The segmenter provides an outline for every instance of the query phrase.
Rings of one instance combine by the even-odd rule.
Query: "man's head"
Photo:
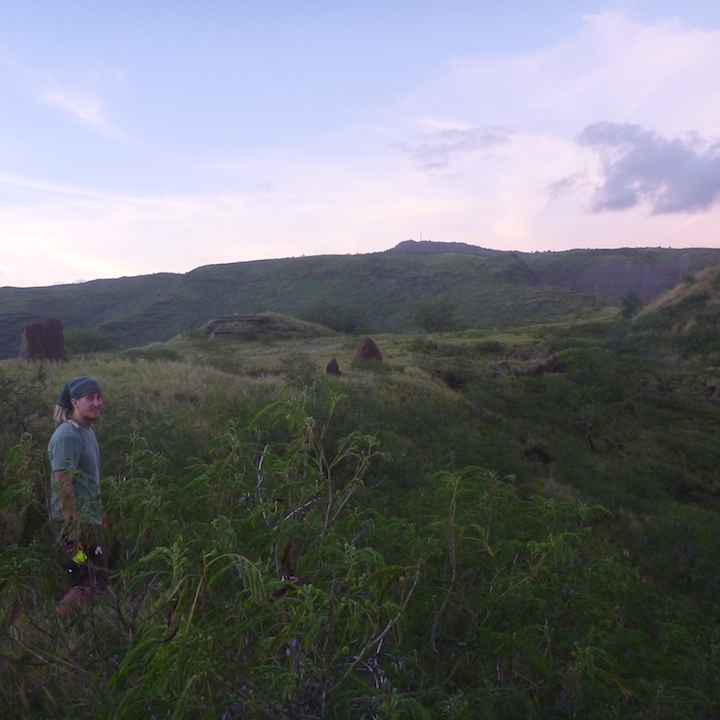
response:
[[[89,377],[81,376],[73,379],[66,383],[61,390],[56,404],[63,410],[64,419],[71,417],[82,425],[89,427],[100,416],[102,409],[102,391],[97,381]]]

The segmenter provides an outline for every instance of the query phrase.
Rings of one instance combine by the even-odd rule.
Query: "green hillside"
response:
[[[391,251],[366,255],[306,257],[205,266],[183,275],[163,274],[40,288],[0,288],[0,357],[17,357],[23,327],[52,316],[61,320],[65,327],[98,331],[120,348],[167,340],[222,315],[277,312],[325,324],[346,332],[412,332],[424,326],[422,316],[435,318],[434,328],[486,328],[542,322],[593,307],[618,304],[622,296],[631,290],[644,300],[654,297],[688,273],[720,259],[717,250],[586,250],[524,254],[492,251],[467,245],[435,243],[402,243]]]
[[[550,252],[523,254],[522,258],[536,274],[539,283],[563,287],[596,296],[609,304],[616,304],[630,290],[645,301],[658,295],[679,282],[687,275],[720,261],[720,251],[712,248],[673,249],[669,248],[621,248],[613,249],[573,250],[557,253]]]
[[[79,285],[34,289],[3,289],[0,293],[0,357],[16,356],[23,326],[49,316],[58,317],[65,326],[99,330],[120,347],[167,340],[219,316],[273,311],[313,320],[315,314],[333,315],[340,320],[351,315],[358,326],[377,332],[402,332],[414,329],[418,304],[442,303],[453,308],[452,320],[456,325],[474,327],[544,320],[587,306],[589,299],[561,288],[536,286],[532,273],[517,256],[508,253],[491,258],[471,257],[446,254],[429,257],[411,257],[378,254],[359,256],[326,256],[262,261],[202,267],[184,275],[166,275],[96,281]]]

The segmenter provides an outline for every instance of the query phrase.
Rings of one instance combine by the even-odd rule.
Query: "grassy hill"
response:
[[[97,331],[121,348],[167,340],[222,315],[277,312],[325,324],[344,332],[412,332],[422,326],[422,316],[438,319],[445,328],[489,328],[546,321],[597,306],[617,304],[624,293],[633,289],[643,300],[658,293],[690,271],[717,260],[718,250],[658,250],[582,251],[525,254],[491,251],[459,244],[425,243],[402,243],[392,251],[358,256],[323,256],[205,266],[183,275],[163,274],[40,288],[0,288],[0,358],[17,356],[23,327],[48,317],[58,317],[66,327]]]
[[[701,365],[720,365],[720,265],[714,265],[692,274],[687,274],[681,283],[644,306],[634,318],[632,327],[639,343],[648,350],[678,360],[693,360]]]

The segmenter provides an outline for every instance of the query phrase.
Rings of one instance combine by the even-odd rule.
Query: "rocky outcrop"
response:
[[[332,358],[332,359],[328,364],[326,368],[326,374],[331,375],[338,377],[342,376],[343,373],[340,370],[336,358]]]
[[[48,318],[41,323],[33,324],[26,326],[22,335],[20,349],[20,359],[27,361],[39,360],[58,361],[67,361],[64,346],[63,324],[60,320],[53,318]]]
[[[371,338],[367,337],[361,340],[357,347],[354,359],[354,362],[359,363],[363,363],[373,361],[377,361],[382,362],[382,354],[375,343]]]

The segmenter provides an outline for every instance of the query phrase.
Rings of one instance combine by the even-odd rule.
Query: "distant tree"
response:
[[[359,309],[352,307],[347,307],[322,301],[307,309],[301,317],[305,320],[323,325],[336,331],[348,334],[355,334],[367,331],[367,323],[363,314]]]
[[[113,341],[101,332],[93,330],[88,330],[75,327],[71,327],[64,330],[64,342],[66,353],[70,356],[91,353],[112,351],[116,347]]]
[[[642,302],[635,292],[629,290],[621,297],[621,313],[622,317],[628,319],[637,313],[642,306]]]
[[[427,301],[417,304],[415,308],[415,321],[418,326],[426,332],[437,332],[448,331],[456,329],[457,325],[454,316],[457,305],[447,301],[438,300],[436,301]]]

